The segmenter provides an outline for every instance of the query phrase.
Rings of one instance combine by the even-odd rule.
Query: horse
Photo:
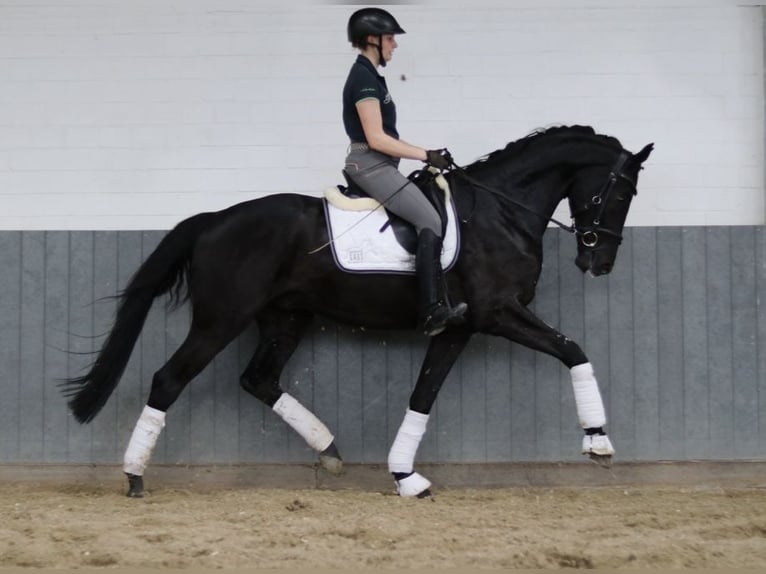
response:
[[[139,497],[144,493],[143,475],[169,409],[192,379],[242,331],[256,322],[259,335],[257,348],[241,376],[240,386],[274,411],[319,454],[319,464],[334,473],[342,470],[342,458],[331,432],[312,412],[280,387],[280,374],[316,314],[343,324],[375,329],[413,329],[417,326],[416,280],[413,274],[356,274],[341,270],[325,247],[330,240],[323,198],[286,192],[244,202],[219,211],[200,213],[183,220],[165,235],[120,293],[114,325],[86,374],[62,381],[72,414],[79,423],[88,423],[100,411],[119,382],[154,299],[169,293],[174,304],[190,303],[193,317],[186,338],[166,363],[154,374],[149,396],[125,452],[124,469],[129,485],[128,496]],[[542,267],[542,236],[552,220],[572,233],[577,242],[576,267],[597,277],[612,271],[632,198],[637,194],[638,175],[655,144],[648,144],[636,155],[624,149],[618,140],[586,126],[559,126],[538,130],[463,167],[455,166],[441,175],[451,189],[461,242],[456,262],[445,275],[448,293],[469,304],[465,320],[430,338],[426,354],[401,425],[389,452],[388,467],[400,497],[430,496],[431,481],[414,471],[414,459],[440,386],[474,332],[501,337],[556,358],[570,370],[577,414],[584,432],[581,452],[604,465],[610,464],[615,450],[605,431],[606,416],[594,370],[581,347],[533,314],[529,308]],[[573,222],[569,227],[551,218],[556,208],[566,197]]]

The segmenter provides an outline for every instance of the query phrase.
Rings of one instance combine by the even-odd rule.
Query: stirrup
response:
[[[468,308],[467,304],[462,302],[452,307],[447,306],[445,302],[437,302],[429,307],[423,322],[423,328],[425,333],[429,336],[434,336],[439,334],[445,330],[449,325],[458,325],[464,323],[465,319],[464,315]]]

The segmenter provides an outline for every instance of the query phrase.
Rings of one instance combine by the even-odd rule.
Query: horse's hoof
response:
[[[144,477],[127,473],[126,474],[129,484],[129,490],[126,495],[130,498],[143,498],[144,492],[143,478]]]
[[[610,456],[615,454],[615,450],[609,438],[606,434],[586,434],[583,438],[582,446],[581,450],[582,454],[592,454],[604,456]]]
[[[330,473],[334,475],[338,475],[342,474],[343,470],[343,463],[342,459],[334,457],[326,456],[320,454],[319,460],[320,466]]]
[[[589,456],[592,461],[597,464],[603,468],[611,468],[612,464],[612,455],[601,455],[593,453],[589,453]]]
[[[430,481],[416,472],[407,474],[393,473],[397,489],[399,496],[406,498],[428,498],[432,496],[430,489],[432,485]]]
[[[340,475],[343,470],[343,462],[338,450],[334,442],[332,442],[326,449],[319,454],[319,460],[321,467],[334,475]]]

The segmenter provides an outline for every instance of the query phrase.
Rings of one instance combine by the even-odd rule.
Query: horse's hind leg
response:
[[[421,498],[430,496],[430,481],[414,471],[414,461],[421,439],[425,433],[430,411],[441,387],[451,368],[470,338],[471,332],[459,329],[450,329],[430,339],[429,346],[415,387],[411,395],[408,409],[390,450],[388,458],[389,471],[393,476],[400,496]]]
[[[326,426],[313,414],[288,393],[281,388],[279,380],[284,367],[298,345],[302,337],[314,317],[309,312],[284,310],[276,308],[267,308],[258,315],[257,322],[259,329],[259,343],[254,355],[241,377],[241,387],[269,407],[306,440],[309,445],[319,453],[320,462],[324,468],[337,475],[342,469],[342,461],[334,442],[334,437]]]
[[[143,474],[164,425],[166,412],[177,399],[186,386],[244,327],[244,323],[224,329],[215,329],[201,330],[193,325],[185,340],[167,363],[154,375],[149,399],[135,427],[124,457],[124,469],[129,481],[129,497],[143,497]]]

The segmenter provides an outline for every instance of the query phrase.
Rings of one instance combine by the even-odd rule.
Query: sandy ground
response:
[[[516,488],[473,490],[441,490],[430,500],[404,500],[388,492],[254,489],[233,489],[210,493],[164,488],[140,500],[127,499],[119,488],[29,485],[1,485],[0,490],[0,567],[93,568],[147,567],[206,568],[551,568],[574,567],[595,568],[758,567],[766,566],[766,488],[599,487],[595,488]]]

